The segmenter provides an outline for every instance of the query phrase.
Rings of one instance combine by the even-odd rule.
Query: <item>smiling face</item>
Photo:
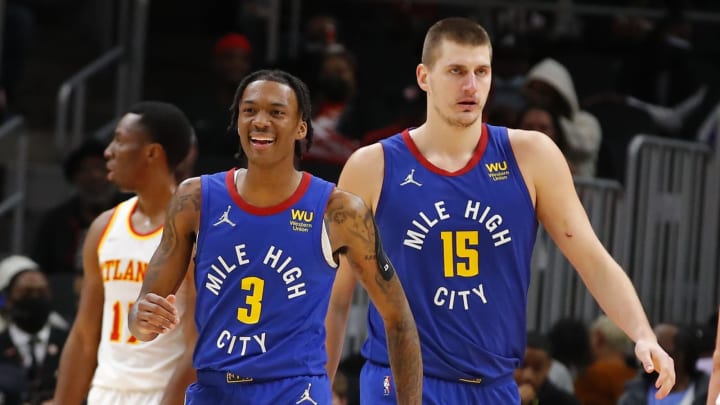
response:
[[[417,69],[417,78],[419,86],[427,92],[428,102],[428,121],[435,115],[448,125],[456,127],[468,127],[472,125],[481,117],[483,108],[488,96],[491,83],[491,51],[489,45],[461,45],[445,38],[437,49],[437,57],[431,65],[420,64]]]
[[[297,97],[290,86],[278,82],[267,80],[259,80],[249,84],[244,91],[239,104],[239,111],[237,124],[241,145],[250,165],[270,166],[286,160],[292,167],[294,160],[295,141],[305,138],[307,130],[307,122],[300,120]]]

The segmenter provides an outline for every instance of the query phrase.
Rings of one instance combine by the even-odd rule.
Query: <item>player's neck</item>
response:
[[[411,132],[411,136],[418,149],[425,159],[437,167],[450,172],[454,172],[465,167],[472,158],[475,152],[482,133],[482,124],[479,119],[475,124],[466,128],[460,128],[442,124],[437,126],[427,122]]]
[[[414,131],[413,138],[421,152],[432,151],[432,153],[449,157],[456,157],[461,158],[474,151],[479,141],[482,131],[482,123],[480,119],[470,126],[466,127],[462,127],[450,125],[440,118],[433,120],[429,120]]]
[[[166,175],[158,175],[150,181],[146,182],[143,188],[136,190],[136,194],[138,198],[138,203],[136,212],[148,217],[152,223],[162,224],[164,220],[166,210],[176,188],[175,178],[171,174]]]
[[[295,193],[302,179],[302,173],[293,168],[286,170],[281,170],[276,167],[272,169],[256,166],[249,166],[248,170],[241,171],[237,176],[236,187],[239,194],[246,202],[254,206],[261,207],[270,207],[281,203],[286,200]]]

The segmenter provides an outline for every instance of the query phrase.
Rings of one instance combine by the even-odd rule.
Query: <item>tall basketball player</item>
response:
[[[417,83],[427,94],[427,116],[425,124],[359,150],[348,160],[340,178],[339,187],[359,195],[374,213],[390,259],[395,264],[417,322],[422,348],[425,380],[423,398],[424,404],[507,404],[520,402],[513,374],[525,353],[527,292],[530,278],[530,258],[535,240],[538,218],[579,273],[606,313],[636,342],[636,354],[648,372],[659,369],[659,396],[666,396],[675,381],[672,360],[659,346],[630,280],[598,241],[578,199],[566,161],[551,139],[540,133],[484,125],[480,120],[491,82],[491,43],[483,27],[465,18],[449,18],[432,25],[425,38],[421,62],[416,69]],[[361,373],[361,401],[365,404],[394,404],[394,389],[382,390],[389,373],[386,340],[377,309],[371,305],[369,315],[369,335],[362,352],[368,360]],[[328,369],[332,375],[338,364],[354,281],[340,270],[335,283],[328,316]]]
[[[383,320],[380,325],[387,337],[390,368],[400,404],[421,404],[422,368],[417,330],[401,285],[382,249],[370,211],[357,196],[335,189],[334,185],[296,169],[293,162],[299,157],[301,140],[312,141],[309,91],[299,79],[282,71],[261,71],[251,74],[240,83],[234,100],[232,126],[236,128],[249,168],[188,179],[181,184],[170,206],[162,241],[150,263],[140,296],[130,315],[131,330],[142,340],[150,340],[177,327],[173,294],[182,280],[195,245],[196,322],[199,336],[194,356],[199,381],[187,389],[186,404],[331,404],[331,387],[326,371],[324,319],[339,257],[344,257],[369,294]]]
[[[84,278],[78,314],[62,354],[55,398],[56,404],[80,404],[87,397],[88,405],[161,404],[182,404],[185,387],[195,379],[191,364],[191,349],[194,342],[194,326],[192,320],[194,301],[186,302],[186,291],[192,297],[190,289],[182,288],[178,303],[178,317],[189,316],[184,328],[179,328],[152,342],[142,342],[131,334],[126,321],[127,315],[139,293],[151,256],[160,242],[167,208],[176,186],[174,169],[188,154],[192,132],[190,123],[181,111],[172,105],[158,102],[141,102],[133,107],[118,123],[113,140],[105,151],[110,178],[122,191],[135,192],[135,196],[99,216],[91,225],[83,249]]]

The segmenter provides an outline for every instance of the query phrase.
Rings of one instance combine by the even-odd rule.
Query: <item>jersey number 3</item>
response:
[[[448,278],[457,276],[462,277],[471,277],[479,275],[479,252],[477,248],[479,241],[478,231],[444,231],[440,233],[443,244],[444,272],[444,276]]]
[[[244,291],[249,291],[245,299],[247,306],[246,308],[240,307],[237,310],[237,320],[246,324],[255,324],[259,322],[262,308],[262,301],[264,290],[264,280],[257,277],[246,277],[241,280],[241,289]]]

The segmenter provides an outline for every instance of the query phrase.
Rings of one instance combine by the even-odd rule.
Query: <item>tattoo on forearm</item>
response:
[[[398,399],[402,398],[407,401],[402,403],[419,403],[422,393],[422,363],[419,339],[413,319],[408,307],[406,316],[396,323],[392,325],[388,325],[387,334],[387,341],[391,367],[398,389]]]

